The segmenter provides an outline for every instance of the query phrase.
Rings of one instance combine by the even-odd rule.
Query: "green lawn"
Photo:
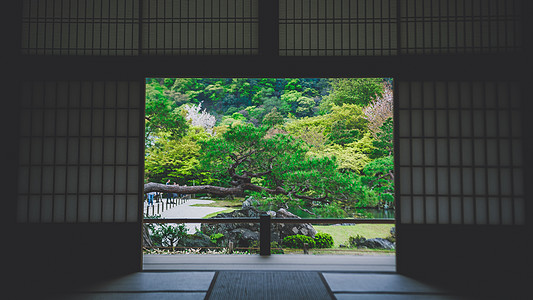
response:
[[[243,206],[242,205],[243,200],[241,199],[227,200],[220,200],[212,199],[214,202],[207,204],[194,204],[190,206],[205,207],[225,207],[238,209]]]
[[[368,239],[373,238],[385,238],[390,235],[390,229],[395,226],[391,224],[358,224],[351,226],[322,226],[314,225],[313,227],[319,232],[327,233],[333,236],[334,242],[334,248],[339,247],[339,243],[340,244],[348,245],[348,240],[350,236],[355,236],[358,234]]]
[[[215,216],[222,213],[228,213],[233,211],[237,209],[232,208],[228,208],[228,209],[222,211],[211,213],[203,217],[203,219],[207,219]]]

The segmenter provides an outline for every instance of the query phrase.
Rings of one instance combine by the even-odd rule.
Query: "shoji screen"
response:
[[[279,55],[286,56],[386,56],[401,54],[453,54],[476,53],[497,53],[516,52],[522,49],[522,33],[521,0],[280,0],[279,11]]]
[[[469,53],[493,53],[516,52],[520,50],[522,46],[521,0],[400,0],[400,29],[401,41],[400,46],[402,54],[446,54]]]
[[[28,55],[55,55],[130,56],[139,54],[139,0],[23,0],[22,25],[22,53]]]
[[[480,81],[466,82],[444,81],[400,81],[398,89],[399,93],[399,164],[398,168],[400,200],[400,222],[404,224],[477,224],[500,225],[523,225],[525,221],[525,211],[522,160],[522,123],[521,104],[522,98],[520,84],[513,82],[490,82]]]
[[[279,15],[279,41],[280,49],[279,54],[283,56],[324,56],[357,55],[369,56],[384,55],[397,55],[397,0],[280,0]]]
[[[258,0],[23,0],[22,37],[22,53],[28,55],[68,55],[113,56],[163,55],[249,55],[258,53]]]
[[[20,141],[18,181],[17,218],[19,222],[57,223],[110,222],[134,222],[138,220],[143,141],[142,130],[142,88],[138,82],[116,81],[39,81],[24,83],[21,92]]]
[[[143,0],[142,37],[142,54],[157,55],[247,55],[258,54],[258,0]]]

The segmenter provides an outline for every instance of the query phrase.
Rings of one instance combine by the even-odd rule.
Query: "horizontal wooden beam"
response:
[[[291,219],[273,218],[269,220],[272,223],[299,224],[303,223],[318,224],[395,224],[395,219],[307,219]],[[167,219],[144,219],[143,223],[154,223],[158,224],[165,223],[201,223],[208,224],[231,223],[259,223],[261,218],[214,218],[210,219],[190,218],[169,218]]]

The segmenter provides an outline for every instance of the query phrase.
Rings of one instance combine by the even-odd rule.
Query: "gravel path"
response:
[[[191,199],[184,203],[185,204],[178,205],[170,209],[166,210],[161,213],[161,218],[202,218],[207,215],[216,212],[222,211],[228,209],[221,207],[203,207],[191,206],[197,204],[207,204],[215,202],[211,200],[207,200]],[[196,229],[200,227],[201,224],[195,223],[185,224],[189,234],[195,233]]]

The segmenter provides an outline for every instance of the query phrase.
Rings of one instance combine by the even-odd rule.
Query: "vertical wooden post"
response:
[[[268,1],[266,0],[261,0],[259,3],[259,54],[264,57],[274,57],[278,56],[279,46],[279,26],[278,22],[279,16],[279,0]]]
[[[307,243],[303,243],[303,250],[304,254],[309,254],[309,244]]]
[[[271,216],[265,213],[262,213],[260,217],[260,255],[263,256],[270,256],[271,252],[271,234],[270,230],[271,226]]]
[[[234,250],[234,245],[232,241],[230,241],[228,245],[228,250],[229,254],[232,254]]]

